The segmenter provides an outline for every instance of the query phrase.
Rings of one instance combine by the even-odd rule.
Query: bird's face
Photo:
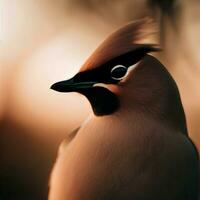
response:
[[[62,92],[78,92],[86,96],[90,102],[92,106],[93,110],[96,115],[107,115],[112,113],[116,111],[120,106],[120,101],[119,97],[123,92],[122,83],[125,83],[128,78],[130,78],[130,72],[134,69],[147,53],[153,51],[157,50],[157,48],[150,44],[139,44],[135,43],[137,40],[144,35],[142,28],[146,21],[139,21],[141,22],[131,23],[120,29],[113,34],[106,40],[100,46],[91,56],[82,67],[79,72],[73,78],[53,84],[51,88],[57,91]],[[141,31],[143,35],[141,36]]]
[[[135,57],[133,53],[121,56],[104,64],[97,68],[91,69],[92,70],[81,71],[74,76],[73,78],[53,84],[51,88],[57,91],[62,92],[78,92],[86,96],[90,102],[92,106],[93,110],[96,115],[103,115],[110,114],[117,110],[120,104],[119,100],[119,96],[122,92],[121,83],[125,81],[129,77],[130,73],[138,64],[141,60],[143,56],[143,52],[135,52]]]

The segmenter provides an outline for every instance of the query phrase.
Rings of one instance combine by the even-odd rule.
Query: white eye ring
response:
[[[128,68],[122,65],[115,65],[117,66],[113,67],[110,73],[111,73],[111,78],[115,80],[122,80],[126,75],[128,71]],[[116,77],[112,76],[113,72],[117,69],[119,69],[120,67],[123,71],[124,69],[124,75],[123,73],[122,77]]]
[[[116,66],[112,68],[111,73],[111,78],[115,80],[121,80],[125,78],[130,72],[131,71],[140,63],[140,61],[136,63],[135,64],[128,67],[126,67],[123,65],[116,65]],[[123,76],[121,77],[113,77],[112,74],[114,70],[119,69],[117,68],[121,68],[125,70],[125,72]]]

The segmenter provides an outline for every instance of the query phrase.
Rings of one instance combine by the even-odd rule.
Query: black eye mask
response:
[[[125,76],[127,72],[129,67],[137,63],[138,62],[150,51],[149,46],[148,48],[143,47],[138,49],[134,51],[118,57],[106,63],[99,67],[97,67],[93,69],[78,73],[78,74],[74,76],[74,81],[77,82],[94,82],[99,83],[116,84]]]

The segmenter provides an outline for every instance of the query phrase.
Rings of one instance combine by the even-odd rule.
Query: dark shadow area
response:
[[[48,187],[48,181],[53,162],[55,158],[56,148],[48,145],[43,142],[32,137],[33,134],[30,134],[30,131],[7,119],[4,119],[0,124],[0,200],[43,200],[47,199]]]

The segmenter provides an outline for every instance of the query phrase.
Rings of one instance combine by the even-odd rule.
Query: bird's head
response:
[[[175,104],[180,103],[178,90],[177,90],[176,85],[170,75],[162,64],[157,59],[147,53],[158,50],[157,46],[152,44],[147,43],[143,41],[153,33],[145,30],[153,30],[145,28],[152,25],[148,20],[141,20],[139,21],[130,23],[115,32],[106,39],[89,58],[73,78],[53,84],[51,88],[60,92],[77,92],[85,95],[90,102],[90,103],[96,116],[109,115],[119,110],[123,107],[125,109],[138,109],[149,112],[157,112],[164,113],[169,112],[168,106],[171,104],[173,110]]]
[[[134,22],[130,23],[115,32],[106,39],[96,50],[89,58],[81,68],[79,72],[71,79],[55,83],[50,88],[60,92],[78,92],[86,96],[90,102],[92,106],[93,110],[96,115],[105,115],[110,114],[114,112],[119,108],[120,104],[118,96],[120,82],[124,80],[124,78],[128,76],[129,73],[145,55],[149,52],[156,50],[156,47],[150,44],[138,44],[137,41],[139,41],[146,36],[143,28],[149,24],[149,20],[140,20],[142,21]]]

